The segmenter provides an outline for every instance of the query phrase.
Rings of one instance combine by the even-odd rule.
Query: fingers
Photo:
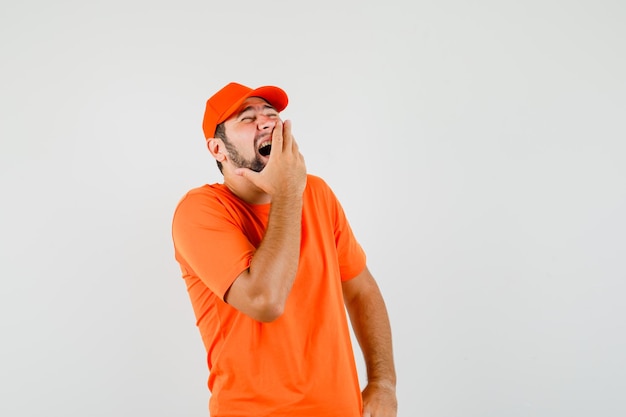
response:
[[[290,146],[289,146],[293,141],[292,131],[291,129],[292,125],[290,120],[286,120],[283,124],[283,130],[284,144],[283,148],[284,150],[288,150]]]
[[[284,135],[289,139],[289,145],[291,145],[291,149],[296,153],[297,153],[299,148],[297,143],[293,135],[292,134],[292,124],[291,120],[287,120],[286,122]]]
[[[283,121],[278,121],[275,126],[272,135],[272,149],[270,153],[271,154],[275,152],[278,153],[279,150],[283,152],[291,151],[294,152],[298,152],[298,146],[292,134],[292,124],[291,120],[287,120]]]
[[[297,143],[292,133],[292,124],[291,120],[286,120],[283,124],[283,149],[286,151],[290,151],[294,153],[294,154],[298,154],[299,148]]]
[[[276,124],[272,133],[272,147],[269,155],[276,153],[273,151],[281,150],[282,152],[284,146],[283,141],[284,137],[283,132],[283,128],[284,124],[282,121],[278,121]]]

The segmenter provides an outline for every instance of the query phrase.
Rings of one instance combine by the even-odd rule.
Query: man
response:
[[[203,123],[207,146],[224,177],[224,182],[191,189],[180,201],[174,214],[172,232],[176,259],[180,265],[207,354],[210,397],[209,408],[211,417],[300,417],[396,417],[395,373],[389,319],[381,293],[366,264],[365,254],[355,238],[340,204],[329,187],[321,178],[307,173],[304,160],[292,133],[291,121],[281,121],[279,114],[288,105],[288,97],[281,88],[269,86],[254,89],[231,82],[207,100]],[[346,310],[363,354],[367,370],[367,385],[361,393],[351,341]]]

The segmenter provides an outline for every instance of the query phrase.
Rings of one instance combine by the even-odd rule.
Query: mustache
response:
[[[265,140],[269,137],[271,137],[273,132],[273,128],[272,131],[268,132],[262,132],[255,136],[255,140],[254,141],[255,147],[258,147],[259,143],[260,143]]]

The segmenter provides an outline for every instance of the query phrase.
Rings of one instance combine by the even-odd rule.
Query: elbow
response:
[[[256,307],[253,312],[252,317],[256,320],[263,323],[270,323],[276,320],[284,314],[285,308],[285,302],[278,300],[263,300],[256,303]]]
[[[254,318],[258,321],[264,323],[270,323],[276,320],[283,315],[285,307],[283,303],[269,303],[257,309],[257,310]]]
[[[252,294],[239,291],[234,291],[232,287],[225,293],[224,301],[240,312],[253,319],[259,322],[266,323],[273,322],[283,315],[286,307],[286,298],[277,293],[269,291],[258,291]]]
[[[281,297],[276,297],[269,294],[258,294],[254,297],[249,299],[245,306],[239,307],[240,311],[257,321],[264,323],[270,323],[282,316],[285,310],[286,299],[282,299]]]

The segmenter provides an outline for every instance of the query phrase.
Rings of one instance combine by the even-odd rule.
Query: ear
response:
[[[226,158],[226,151],[225,146],[221,138],[208,138],[207,141],[207,147],[212,156],[219,162],[223,162]]]

